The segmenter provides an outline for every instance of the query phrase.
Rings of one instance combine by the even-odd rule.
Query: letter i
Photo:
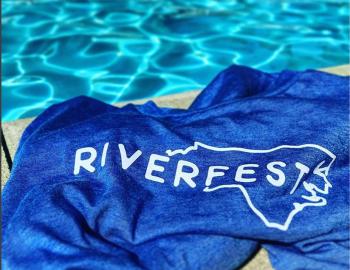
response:
[[[101,167],[104,167],[106,159],[107,149],[108,151],[109,142],[105,143],[105,144],[103,148],[103,151],[101,161]]]

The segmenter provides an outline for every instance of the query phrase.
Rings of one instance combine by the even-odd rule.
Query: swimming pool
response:
[[[348,21],[349,7],[347,1],[262,1],[254,0],[236,1],[188,0],[168,1],[149,0],[105,1],[2,0],[2,106],[2,120],[7,121],[36,115],[52,104],[83,94],[111,103],[147,97],[152,97],[202,88],[223,68],[233,63],[246,65],[268,71],[277,71],[288,68],[300,70],[338,65],[348,63],[349,29]]]

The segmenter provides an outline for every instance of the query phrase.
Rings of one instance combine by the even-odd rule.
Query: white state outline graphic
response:
[[[282,145],[270,149],[262,150],[250,149],[235,147],[218,147],[210,146],[200,142],[195,142],[192,146],[187,147],[186,149],[169,150],[165,151],[168,156],[173,156],[179,154],[185,155],[191,151],[198,150],[199,146],[206,149],[219,152],[234,151],[250,153],[269,153],[281,149],[288,149],[316,148],[327,154],[332,160],[327,167],[321,168],[325,161],[320,162],[313,171],[313,173],[323,178],[325,184],[324,191],[313,184],[305,181],[303,183],[304,188],[312,194],[309,196],[302,195],[302,197],[311,202],[301,203],[293,203],[294,209],[289,214],[284,224],[281,224],[273,222],[269,222],[262,212],[257,209],[252,202],[248,193],[242,184],[234,184],[220,185],[213,188],[208,187],[204,188],[203,192],[212,192],[219,189],[226,188],[239,188],[244,196],[250,208],[264,223],[267,227],[274,228],[284,231],[287,231],[292,220],[295,215],[306,207],[309,206],[321,207],[327,204],[327,200],[324,198],[317,195],[317,192],[324,194],[328,194],[329,190],[332,186],[327,178],[329,170],[337,157],[327,149],[319,145],[315,144],[291,145]]]

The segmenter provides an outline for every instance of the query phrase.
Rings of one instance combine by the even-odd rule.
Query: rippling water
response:
[[[317,68],[348,63],[348,52],[349,28],[348,21],[349,7],[346,1],[261,1],[257,0],[233,1],[214,1],[208,0],[186,1],[161,1],[157,0],[123,1],[108,0],[94,1],[48,1],[2,0],[2,52],[3,120],[7,121],[36,115],[50,105],[78,95],[89,95],[109,103],[180,92],[188,90],[199,89],[206,85],[218,71],[233,63],[246,65],[268,71],[278,71],[284,69],[296,69]]]

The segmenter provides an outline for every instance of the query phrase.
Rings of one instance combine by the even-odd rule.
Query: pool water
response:
[[[104,0],[98,1],[2,0],[2,120],[7,121],[36,115],[52,104],[80,95],[88,95],[109,103],[164,95],[202,88],[222,69],[233,63],[245,65],[272,72],[288,68],[298,70],[331,66],[347,63],[349,58],[349,6],[347,1],[292,1],[263,1],[255,0],[235,1],[189,0],[165,1],[154,0],[126,1]]]

